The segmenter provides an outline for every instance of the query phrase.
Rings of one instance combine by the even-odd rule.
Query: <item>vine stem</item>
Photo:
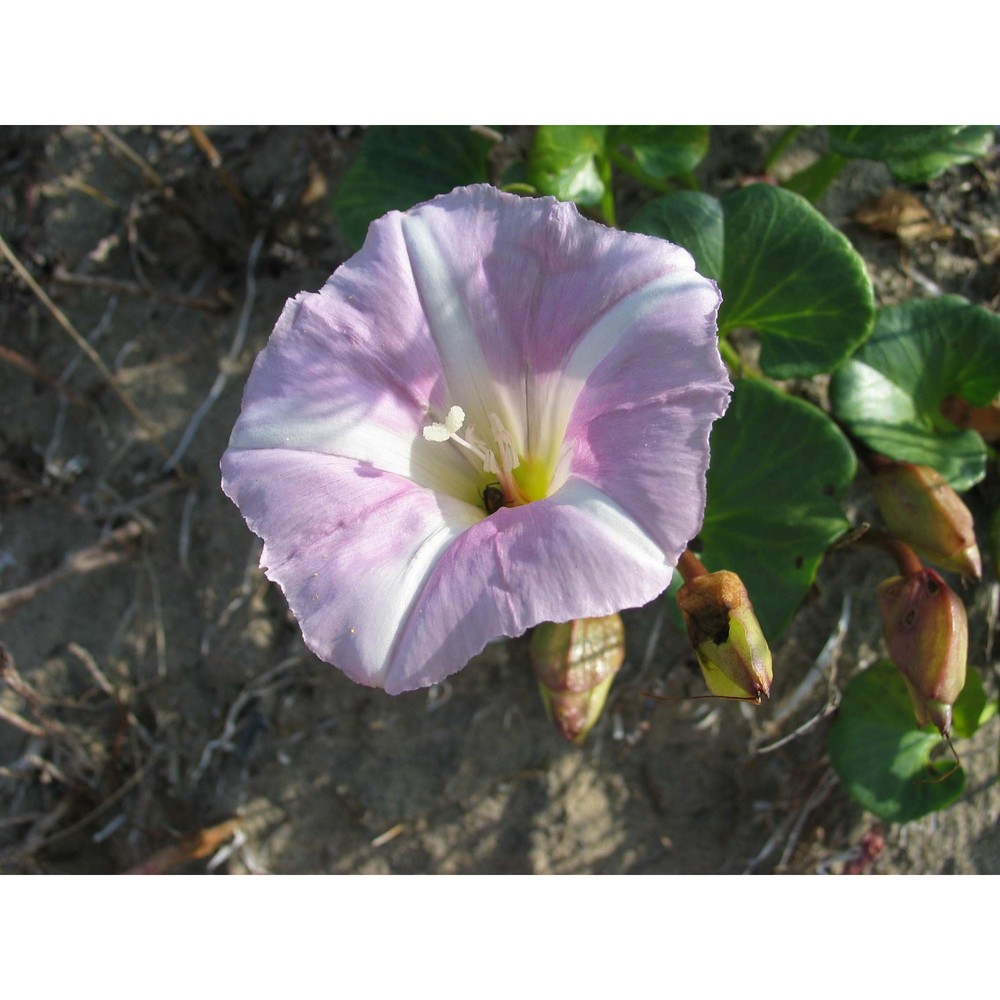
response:
[[[741,377],[746,374],[743,364],[738,352],[733,347],[721,334],[718,341],[719,350],[723,360],[734,376]]]
[[[764,173],[770,173],[774,165],[783,154],[791,145],[804,127],[800,125],[794,125],[785,129],[772,146],[769,151],[764,162]]]
[[[911,547],[888,533],[876,528],[870,528],[857,540],[880,549],[893,558],[896,563],[901,575],[908,576],[921,572],[924,568],[922,562]]]
[[[678,561],[677,568],[686,583],[700,576],[707,575],[709,571],[695,554],[690,549],[686,549],[681,555]]]

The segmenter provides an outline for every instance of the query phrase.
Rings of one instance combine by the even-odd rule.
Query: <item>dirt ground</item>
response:
[[[603,720],[582,749],[564,744],[546,721],[521,641],[496,644],[440,687],[394,698],[353,684],[306,651],[281,595],[256,567],[261,546],[219,487],[219,459],[238,413],[244,380],[288,296],[320,285],[349,252],[329,211],[330,195],[354,158],[359,129],[221,128],[206,130],[218,160],[184,127],[99,130],[0,128],[0,234],[139,410],[132,414],[102,373],[7,261],[0,261],[0,595],[8,600],[0,634],[8,655],[0,698],[0,872],[112,873],[132,870],[233,873],[839,873],[852,863],[871,872],[1000,873],[1000,788],[997,783],[997,719],[960,747],[969,783],[955,807],[904,827],[881,825],[851,802],[828,765],[825,743],[838,689],[883,649],[871,588],[892,570],[879,556],[853,551],[832,554],[790,629],[773,642],[776,678],[771,701],[760,708],[713,701],[652,702],[641,694],[656,685],[674,696],[702,692],[692,656],[661,602],[625,614],[629,651]],[[858,204],[892,185],[885,169],[869,164],[850,169],[821,205],[866,257],[881,303],[945,290],[997,310],[1000,155],[952,171],[919,195],[951,233],[906,249],[849,221]],[[703,173],[718,185],[759,171],[767,135],[757,128],[718,129]],[[991,566],[985,585],[965,592],[971,623],[970,657],[996,696],[993,628],[998,589]],[[872,509],[861,481],[850,497],[852,517]]]

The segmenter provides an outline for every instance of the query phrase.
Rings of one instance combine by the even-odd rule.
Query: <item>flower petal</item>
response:
[[[438,348],[451,397],[467,408],[472,425],[484,429],[493,410],[529,451],[544,450],[534,438],[554,408],[544,388],[550,377],[558,381],[561,391],[557,411],[566,415],[588,374],[621,339],[635,335],[638,323],[660,325],[690,289],[695,295],[715,285],[695,273],[692,257],[683,249],[646,235],[625,233],[582,220],[575,206],[550,199],[523,199],[483,185],[462,189],[409,211],[399,222],[415,284],[427,312],[429,331]]]
[[[695,272],[689,254],[658,239],[618,232],[582,219],[572,205],[505,195],[483,184],[373,222],[365,246],[320,289],[290,301],[248,381],[243,408],[222,463],[224,488],[265,543],[261,564],[283,590],[311,649],[356,680],[394,693],[439,682],[497,637],[518,635],[539,622],[598,616],[645,603],[668,586],[677,557],[702,522],[710,425],[724,411],[730,389],[714,338],[719,290]],[[466,410],[465,434],[511,432],[514,450],[560,464],[553,495],[487,516],[481,494],[483,474],[448,439]]]
[[[276,448],[335,455],[394,474],[475,502],[475,491],[469,489],[467,464],[450,449],[436,447],[422,437],[429,404],[424,393],[441,377],[435,355],[410,339],[407,349],[394,353],[391,326],[366,340],[342,325],[353,320],[328,284],[320,293],[303,293],[288,302],[265,350],[258,356],[244,393],[242,411],[231,436],[230,448],[238,450]],[[437,374],[425,371],[428,364]]]
[[[648,602],[669,586],[673,568],[656,543],[602,493],[579,479],[567,483],[557,496],[513,509],[502,509],[472,527],[444,549],[424,583],[402,627],[384,683],[390,694],[436,683],[462,666],[492,638],[520,635],[538,622],[600,616]]]
[[[223,489],[238,505],[250,528],[266,540],[260,563],[269,579],[279,584],[310,648],[362,684],[388,687],[394,651],[397,658],[399,626],[412,614],[414,598],[446,548],[486,515],[482,509],[420,488],[405,479],[334,456],[278,449],[230,450],[222,457]],[[462,665],[441,672],[441,677]]]

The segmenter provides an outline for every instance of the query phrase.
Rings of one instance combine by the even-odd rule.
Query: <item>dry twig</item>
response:
[[[754,752],[762,754],[774,751],[806,733],[822,720],[834,712],[840,704],[840,693],[835,684],[836,662],[847,634],[851,618],[851,600],[849,594],[844,596],[840,613],[836,626],[808,672],[793,694],[783,702],[765,728],[770,735],[778,731],[786,719],[790,718],[806,700],[820,681],[825,679],[828,687],[827,699],[821,710],[791,732],[766,746],[757,747]]]
[[[0,359],[24,371],[34,379],[55,389],[61,396],[74,405],[86,407],[87,403],[85,399],[73,390],[64,384],[62,380],[48,373],[19,353],[10,348],[0,345]]]
[[[301,658],[293,655],[250,682],[239,693],[230,706],[227,712],[222,733],[207,743],[196,766],[191,773],[190,782],[193,787],[198,783],[210,764],[212,757],[217,750],[231,751],[235,748],[232,741],[236,732],[238,719],[244,708],[253,700],[270,690],[271,682],[284,673],[301,662]]]
[[[21,278],[57,322],[87,356],[132,416],[149,435],[154,445],[166,456],[166,449],[160,440],[160,435],[121,386],[117,379],[93,348],[35,280],[17,257],[0,234],[0,251]]]
[[[90,775],[94,770],[91,755],[73,730],[52,717],[46,710],[46,702],[42,695],[19,674],[11,654],[0,644],[0,680],[31,707],[38,720],[37,724],[29,722],[28,729],[12,719],[8,720],[34,737],[59,744],[66,748],[75,759],[74,763],[81,775]],[[29,752],[26,756],[27,762],[42,771],[47,772],[61,782],[66,782],[66,778],[57,767]],[[22,723],[28,721],[12,712]]]
[[[220,370],[206,398],[192,416],[179,443],[164,465],[163,471],[168,472],[175,468],[180,462],[203,419],[221,396],[226,384],[236,368],[236,364],[243,348],[256,295],[256,280],[255,271],[258,258],[266,235],[262,229],[258,234],[249,250],[246,266],[246,293],[233,340],[228,353],[220,362]]]
[[[125,874],[140,875],[162,874],[171,868],[206,857],[216,852],[220,846],[237,834],[243,822],[242,818],[236,817],[197,832],[181,839],[178,843],[157,852],[145,861],[128,870]]]
[[[130,556],[129,546],[143,533],[140,525],[133,521],[113,531],[105,538],[96,544],[70,553],[59,567],[34,581],[21,587],[0,594],[0,623],[10,617],[16,610],[56,584],[73,575],[87,573],[118,563]]]
[[[136,282],[102,276],[83,275],[68,271],[60,265],[55,268],[52,278],[61,283],[79,287],[90,288],[106,293],[118,293],[147,298],[152,297],[184,307],[211,312],[222,313],[230,310],[231,304],[221,299],[209,299],[154,289]]]
[[[111,149],[134,165],[153,186],[162,191],[168,190],[167,185],[151,165],[130,146],[121,139],[109,128],[105,126],[97,126],[96,131],[106,141]]]
[[[208,160],[210,165],[231,198],[240,209],[246,209],[246,202],[240,190],[222,164],[222,156],[200,126],[189,125],[188,130],[195,144]]]

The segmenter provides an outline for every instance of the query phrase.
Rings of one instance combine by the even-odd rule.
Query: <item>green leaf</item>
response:
[[[634,217],[628,228],[633,231],[664,238],[688,250],[694,256],[698,272],[718,282],[722,281],[725,231],[722,205],[718,199],[704,193],[682,191],[648,202]]]
[[[979,433],[954,427],[941,415],[941,404],[948,396],[957,396],[976,406],[986,406],[1000,391],[1000,318],[956,295],[930,300],[914,300],[879,310],[873,335],[832,377],[830,396],[835,415],[850,431],[872,449],[894,459],[935,467],[960,492],[985,476],[987,449]]]
[[[711,440],[712,459],[707,479],[708,500],[704,524],[699,536],[703,550],[700,557],[709,569],[729,569],[741,575],[765,634],[771,642],[789,621],[811,584],[825,548],[849,527],[837,502],[853,478],[856,466],[855,453],[841,432],[820,410],[759,380],[737,380],[729,411],[714,427]]]
[[[366,132],[357,159],[335,192],[333,206],[347,240],[357,248],[363,243],[369,223],[392,209],[404,210],[461,185],[486,181],[489,141],[465,127],[445,126],[376,126]]]
[[[952,165],[968,162],[986,154],[994,140],[993,126],[836,126],[829,129],[832,149],[843,156],[884,161],[898,180],[906,184],[920,184],[937,177]]]
[[[719,319],[720,333],[745,326],[758,332],[761,339],[761,368],[772,378],[808,376],[831,370],[869,336],[874,317],[873,293],[865,266],[846,238],[802,197],[769,185],[757,184],[728,194],[723,200],[726,235],[722,288],[724,299]]]
[[[675,193],[649,202],[636,216],[629,228],[675,241],[691,251],[703,272],[718,281],[724,297],[718,323],[722,337],[735,328],[753,328],[761,338],[761,367],[772,378],[808,376],[832,370],[869,335],[874,317],[873,293],[863,262],[845,238],[801,196],[769,185],[758,184],[727,194],[720,203],[703,194]]]
[[[847,686],[837,717],[830,731],[828,744],[832,764],[852,797],[862,806],[886,821],[905,823],[946,807],[962,793],[965,785],[965,772],[960,766],[942,780],[941,776],[956,766],[948,756],[931,762],[931,753],[944,742],[932,724],[921,729],[916,727],[911,704],[904,682],[888,660],[883,660],[854,678]]]
[[[997,712],[997,705],[995,701],[988,701],[981,677],[977,669],[968,668],[965,685],[953,706],[952,735],[956,738],[969,738]]]
[[[606,176],[605,126],[540,126],[536,131],[529,157],[528,178],[540,193],[553,196],[564,201],[572,201],[583,206],[599,205],[607,193]]]
[[[633,126],[613,126],[609,129],[607,145],[618,152],[635,167],[639,174],[658,181],[688,173],[693,170],[706,154],[709,143],[708,126]]]

